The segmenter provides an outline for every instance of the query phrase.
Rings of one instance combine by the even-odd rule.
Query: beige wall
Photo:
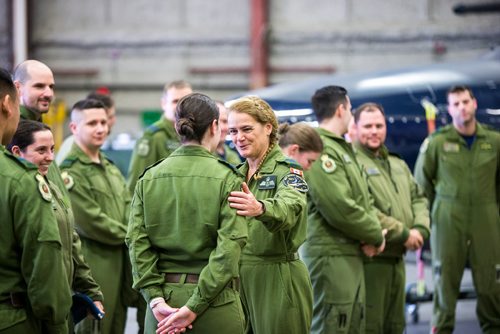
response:
[[[43,0],[32,2],[32,56],[45,62],[55,70],[58,89],[56,93],[71,105],[91,88],[97,85],[112,85],[120,114],[130,119],[129,131],[137,131],[136,116],[141,109],[158,107],[162,84],[172,80],[182,78],[192,82],[195,87],[218,99],[222,99],[249,86],[249,76],[243,73],[191,74],[193,68],[222,68],[247,67],[250,62],[248,44],[251,0]],[[500,14],[456,16],[451,9],[459,0],[269,0],[270,22],[268,32],[270,43],[270,65],[282,67],[335,67],[339,73],[361,72],[475,57],[500,40]],[[308,78],[318,73],[271,73],[270,82],[275,83]],[[445,54],[435,54],[433,47],[437,40],[447,48]],[[467,1],[474,4],[482,1]]]

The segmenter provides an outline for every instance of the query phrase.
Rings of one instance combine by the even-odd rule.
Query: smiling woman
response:
[[[232,191],[229,198],[230,205],[238,215],[248,217],[248,243],[242,251],[240,264],[241,290],[242,300],[248,311],[251,333],[309,333],[312,319],[312,287],[306,267],[297,254],[299,246],[305,241],[307,212],[306,201],[307,185],[303,178],[302,166],[284,155],[277,144],[278,138],[278,124],[275,114],[267,102],[255,96],[248,96],[237,100],[229,106],[228,126],[230,135],[240,155],[247,160],[239,168],[246,180],[242,187],[242,191]]]
[[[7,147],[18,158],[30,162],[38,167],[38,173],[35,178],[38,185],[38,190],[44,200],[51,203],[58,228],[62,249],[64,265],[67,281],[72,290],[83,293],[92,299],[101,312],[105,311],[102,304],[103,297],[99,287],[92,276],[88,265],[82,254],[80,237],[75,232],[74,217],[71,204],[63,194],[64,189],[61,189],[47,177],[49,168],[54,159],[54,140],[50,127],[40,122],[29,120],[21,120],[11,142]],[[74,324],[70,318],[67,323],[72,330]]]
[[[8,148],[13,154],[26,160],[38,166],[40,174],[44,176],[47,175],[49,167],[54,159],[54,139],[50,127],[42,123],[33,121],[21,120],[17,130]]]

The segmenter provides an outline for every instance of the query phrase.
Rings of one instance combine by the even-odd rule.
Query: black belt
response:
[[[166,273],[165,276],[165,280],[167,283],[189,283],[194,284],[198,283],[199,278],[199,274],[191,274],[171,273]],[[185,280],[182,282],[182,276],[185,275]]]
[[[27,302],[27,297],[26,293],[22,292],[18,292],[14,293],[10,293],[10,298],[1,302],[1,303],[10,305],[14,308],[24,308]]]

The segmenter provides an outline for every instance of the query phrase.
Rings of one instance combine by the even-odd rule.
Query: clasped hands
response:
[[[159,334],[165,334],[184,333],[188,329],[192,329],[192,322],[196,319],[197,315],[192,311],[188,307],[184,306],[180,308],[174,308],[170,306],[165,302],[161,302],[153,307],[152,311],[154,316],[158,322],[156,333]]]
[[[420,232],[416,229],[410,229],[408,238],[403,245],[409,250],[415,250],[420,249],[423,245],[424,241],[423,237]],[[384,237],[384,240],[381,246],[377,247],[372,245],[364,244],[362,245],[362,249],[365,255],[369,257],[372,257],[381,253],[385,248],[386,240],[385,242],[385,237],[387,233],[387,229],[383,229],[382,233]]]

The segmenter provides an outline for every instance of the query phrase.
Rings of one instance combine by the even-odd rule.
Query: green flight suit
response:
[[[223,155],[219,154],[217,154],[217,156],[226,161],[232,165],[236,166],[242,163],[240,156],[233,150],[227,145],[224,145],[224,153]]]
[[[198,315],[189,333],[243,333],[245,328],[245,320],[237,286],[233,284],[239,276],[238,265],[242,248],[246,242],[248,234],[247,222],[244,217],[236,215],[236,211],[229,207],[227,199],[231,191],[239,190],[243,181],[240,174],[226,162],[219,160],[202,146],[180,146],[168,157],[147,170],[138,182],[132,202],[127,239],[134,277],[134,288],[139,289],[148,303],[154,298],[162,296],[171,307],[181,307],[185,305]],[[147,333],[154,333],[158,324],[148,306],[145,327]],[[168,282],[165,278],[166,273],[183,274],[180,282]],[[183,280],[186,273],[199,275],[197,283],[188,283]]]
[[[406,252],[404,244],[408,238],[410,229],[417,229],[426,240],[429,236],[429,213],[425,196],[416,183],[410,170],[405,162],[396,156],[390,154],[384,145],[380,150],[379,156],[375,156],[373,152],[360,145],[356,145],[356,155],[359,163],[365,171],[375,207],[386,215],[394,218],[398,222],[386,227],[382,221],[382,227],[388,229],[387,240],[384,251],[379,255],[372,258],[365,258],[364,268],[366,293],[366,333],[391,334],[400,334],[404,332],[405,324],[405,267],[403,256]]]
[[[122,333],[125,327],[126,316],[122,315],[127,311],[122,302],[121,292],[123,288],[124,275],[125,239],[127,225],[128,209],[130,202],[130,196],[126,187],[125,181],[118,168],[101,153],[99,163],[93,163],[77,144],[73,144],[71,151],[61,165],[61,170],[68,173],[65,179],[70,195],[75,219],[76,229],[81,238],[83,254],[92,271],[92,275],[101,288],[104,298],[105,318],[101,321],[102,333]],[[77,327],[77,333],[88,332],[93,324],[92,319],[85,319]]]
[[[422,145],[415,169],[416,179],[424,189],[431,205],[431,247],[433,263],[434,295],[434,306],[432,324],[437,333],[451,333],[454,327],[456,302],[465,265],[469,260],[477,297],[477,306],[476,311],[483,333],[500,333],[500,225],[499,210],[500,188],[500,135],[498,131],[477,123],[475,139],[471,147],[468,147],[463,137],[451,125],[442,128],[426,139]]]
[[[61,173],[57,164],[51,163],[49,167],[47,178],[56,185],[64,197],[65,201],[69,201],[69,195],[67,191],[64,183],[61,177]],[[42,122],[42,118],[40,114],[34,112],[28,109],[24,106],[20,106],[20,118],[35,121]]]
[[[74,218],[70,203],[64,197],[62,193],[53,182],[49,181],[48,182],[53,199],[52,203],[57,222],[62,243],[64,262],[68,283],[73,291],[83,293],[90,297],[93,301],[103,301],[103,297],[99,287],[93,278],[89,267],[83,256],[81,246],[81,242],[74,225]],[[68,325],[71,333],[73,333],[73,323],[70,317]]]
[[[0,333],[68,333],[67,321],[71,305],[71,292],[65,270],[61,239],[52,207],[52,198],[47,184],[38,173],[38,167],[24,160],[17,159],[6,150],[4,146],[0,146],[0,205],[2,217],[1,221],[0,248]],[[20,294],[25,305],[17,308],[11,305],[11,293]]]
[[[365,304],[365,284],[361,246],[362,242],[380,247],[383,241],[380,223],[375,210],[372,205],[372,199],[369,193],[367,182],[358,164],[352,146],[342,138],[320,127],[318,131],[325,146],[322,155],[312,166],[307,175],[307,181],[310,186],[309,199],[309,210],[307,238],[303,248],[304,260],[307,264],[313,285],[314,303],[312,333],[363,333],[365,326],[364,312]]]
[[[137,142],[133,151],[129,168],[127,186],[133,195],[136,182],[145,169],[160,160],[169,156],[180,144],[180,140],[174,126],[174,123],[162,116],[162,118],[147,128],[141,138]]]
[[[307,208],[306,194],[308,187],[302,177],[302,168],[299,164],[283,155],[278,145],[274,146],[263,162],[258,172],[260,176],[251,178],[247,183],[255,198],[264,204],[265,212],[261,215],[248,220],[249,237],[241,259],[240,271],[242,287],[242,300],[250,319],[250,333],[301,334],[309,332],[312,318],[312,288],[306,266],[299,258],[297,251],[306,238]],[[249,165],[246,163],[238,167],[243,174],[247,176]]]

